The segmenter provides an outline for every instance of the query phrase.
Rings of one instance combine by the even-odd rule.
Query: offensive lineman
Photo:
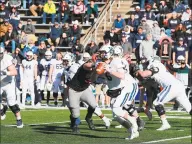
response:
[[[29,90],[31,97],[31,105],[34,106],[35,102],[34,84],[34,83],[37,79],[37,61],[33,59],[33,53],[32,51],[28,51],[26,54],[26,59],[22,60],[22,72],[23,74],[21,75],[22,89],[22,105],[25,106],[25,102],[27,91],[28,90]]]
[[[153,78],[155,81],[161,85],[163,89],[157,96],[153,103],[155,106],[155,108],[162,122],[162,126],[158,129],[156,130],[161,131],[171,128],[171,127],[166,118],[164,107],[163,105],[171,100],[175,98],[183,107],[186,111],[192,115],[191,103],[189,101],[187,97],[185,92],[185,88],[183,84],[166,70],[166,67],[159,61],[161,60],[157,60],[158,57],[155,58],[157,59],[148,58],[147,62],[146,62],[148,66],[147,69],[148,70],[140,71],[142,70],[137,71],[137,76],[140,77],[144,78],[149,77]]]
[[[2,95],[3,91],[4,92],[6,93],[8,106],[9,106],[11,110],[14,114],[16,118],[17,126],[17,128],[23,128],[23,125],[20,112],[20,108],[19,107],[16,103],[16,93],[15,91],[16,87],[14,79],[14,75],[15,77],[17,75],[17,71],[13,63],[12,62],[13,58],[9,55],[4,53],[5,50],[1,45],[0,50],[0,94]],[[1,111],[0,109],[1,116],[1,120],[4,120],[6,116],[5,114],[6,112],[6,107],[1,104]],[[1,99],[1,96],[0,97]]]

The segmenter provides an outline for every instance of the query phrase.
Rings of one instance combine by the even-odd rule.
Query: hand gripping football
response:
[[[105,67],[105,63],[104,62],[100,62],[100,64],[99,62],[96,68],[96,71],[98,75],[100,75],[104,73],[105,72],[104,65]]]

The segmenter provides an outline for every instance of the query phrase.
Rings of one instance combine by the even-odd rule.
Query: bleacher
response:
[[[50,32],[50,27],[54,24],[49,24],[49,23],[51,19],[51,18],[47,16],[47,24],[42,24],[42,19],[43,19],[42,15],[37,16],[33,16],[28,8],[26,9],[21,8],[19,9],[18,10],[20,14],[20,20],[24,23],[22,24],[26,24],[27,23],[27,19],[31,19],[32,20],[32,24],[34,25],[36,30],[35,33],[35,34],[37,37],[41,35],[45,35],[46,34],[48,36]],[[81,29],[82,27],[81,36],[84,36],[91,27],[92,26],[91,23],[87,24],[86,24],[82,22],[81,21],[80,17],[75,18],[81,23]],[[103,9],[106,3],[107,2],[94,2],[98,5],[99,9],[99,11],[100,13]],[[58,10],[59,3],[60,2],[55,2],[57,8]],[[65,49],[65,47],[57,47],[60,49]],[[55,21],[57,21],[57,16],[56,14]],[[66,49],[69,48],[71,47],[66,47]],[[71,13],[72,15],[72,11],[71,9]],[[72,24],[69,25],[72,26]]]

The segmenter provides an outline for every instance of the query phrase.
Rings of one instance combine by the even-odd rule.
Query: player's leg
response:
[[[91,89],[89,88],[87,88],[87,89],[83,91],[83,93],[80,98],[81,101],[84,102],[89,105],[86,117],[85,119],[88,124],[90,129],[95,129],[95,127],[92,121],[92,116],[94,112],[96,107],[97,107],[96,100],[93,94]]]
[[[74,133],[79,133],[79,129],[78,126],[80,123],[79,119],[80,113],[80,107],[79,105],[80,101],[80,97],[82,94],[82,92],[77,92],[70,88],[69,89],[69,108],[71,112],[71,118],[70,116],[71,122],[71,127]]]
[[[4,120],[6,117],[6,112],[8,108],[7,105],[4,105],[0,103],[0,110],[1,120]]]
[[[96,97],[96,101],[98,107],[99,105],[99,97],[101,93],[101,85],[103,84],[96,84],[95,87]]]
[[[44,92],[45,86],[46,76],[42,75],[40,80],[40,84],[41,96],[41,100],[45,100],[44,96]]]
[[[103,85],[103,90],[102,88],[103,92],[103,93],[105,97],[105,102],[106,108],[110,108],[110,98],[107,94],[108,86],[104,84]]]
[[[25,103],[27,94],[27,91],[29,87],[28,83],[28,79],[24,79],[23,81],[22,88],[22,107],[25,107]]]
[[[171,85],[166,87],[157,95],[157,97],[154,101],[153,103],[155,107],[155,109],[157,112],[162,122],[162,126],[158,129],[156,130],[161,131],[171,128],[171,127],[166,118],[165,110],[163,105],[165,104],[163,103],[166,103],[175,98],[177,91],[174,87],[173,89],[173,85],[172,87]]]
[[[51,91],[46,89],[47,93],[47,105],[49,105],[50,95],[51,95]],[[48,82],[48,76],[45,76],[45,86]]]
[[[7,97],[7,102],[9,107],[14,114],[16,118],[17,124],[17,128],[23,128],[23,125],[20,112],[20,108],[19,107],[16,103],[16,93],[14,89],[15,89],[15,83],[13,82],[7,85],[6,86],[5,90]]]
[[[34,80],[29,80],[29,89],[31,96],[31,105],[34,106],[35,104],[35,98],[34,85]]]
[[[54,78],[53,77],[54,82],[53,80],[53,89],[52,89],[53,91],[54,103],[56,107],[58,104],[58,94],[60,82],[61,82],[60,79]]]

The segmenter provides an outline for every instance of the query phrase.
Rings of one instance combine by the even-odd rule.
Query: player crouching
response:
[[[20,108],[19,107],[16,103],[16,94],[15,90],[16,86],[15,84],[14,77],[15,76],[17,75],[17,71],[13,63],[12,64],[13,58],[9,55],[4,53],[4,49],[1,45],[0,50],[0,82],[1,96],[3,92],[6,94],[7,98],[7,102],[9,107],[14,114],[16,118],[17,124],[17,128],[23,128],[23,125],[20,112]],[[4,120],[6,116],[5,116],[7,108],[1,104],[1,120]]]

